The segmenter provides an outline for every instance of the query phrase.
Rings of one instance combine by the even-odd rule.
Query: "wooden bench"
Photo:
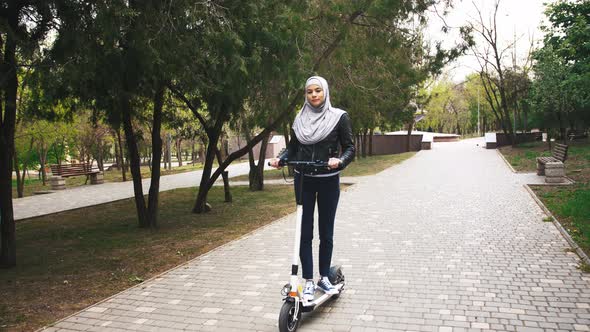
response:
[[[50,165],[52,176],[50,180],[51,184],[53,190],[58,190],[65,189],[65,178],[75,176],[82,176],[80,175],[90,176],[91,184],[100,184],[104,182],[103,173],[98,170],[93,170],[91,164],[83,163],[76,163],[72,164],[58,164]]]
[[[587,133],[585,131],[573,130],[569,132],[567,136],[570,141],[577,139],[583,139],[588,137]]]
[[[545,175],[546,177],[545,181],[548,183],[560,183],[565,181],[565,171],[564,164],[567,158],[568,145],[558,143],[554,143],[554,146],[552,152],[552,156],[546,157],[537,157],[537,175]]]

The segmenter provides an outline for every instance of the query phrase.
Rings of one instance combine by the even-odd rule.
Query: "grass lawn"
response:
[[[569,141],[568,158],[565,163],[566,175],[576,182],[573,186],[531,186],[539,198],[556,217],[580,247],[590,256],[590,140]],[[517,171],[536,172],[536,156],[551,155],[546,143],[536,142],[523,144],[515,148],[503,146],[500,150],[506,158]]]
[[[24,191],[24,197],[34,195],[34,192],[45,191],[51,190],[51,186],[48,179],[44,187],[42,183],[35,175],[25,180]],[[174,167],[170,170],[161,169],[161,176],[198,170],[202,169],[202,165],[199,163],[194,165],[185,165],[178,167]],[[104,182],[122,182],[123,180],[121,171],[114,169],[109,171],[104,171]],[[84,185],[86,184],[86,176],[66,177],[66,187],[74,187]],[[142,178],[151,178],[151,173],[148,166],[142,166],[141,169]],[[13,189],[13,198],[17,198],[16,179],[13,179],[12,187]],[[126,175],[127,181],[131,181],[132,178],[129,169]],[[88,180],[88,185],[90,184],[90,180]],[[213,167],[216,167],[216,162]]]
[[[208,200],[214,207],[209,214],[199,215],[190,212],[196,195],[195,188],[179,189],[160,193],[160,228],[155,231],[138,229],[133,198],[92,207],[18,221],[16,225],[18,267],[0,272],[0,330],[33,330],[80,310],[94,303],[195,257],[294,211],[295,210],[292,186],[270,186],[261,192],[250,192],[247,187],[232,187],[234,203],[223,203],[223,187],[213,187]]]
[[[346,169],[341,174],[341,176],[363,176],[377,174],[385,169],[401,162],[414,156],[417,152],[408,152],[410,153],[405,153],[389,155],[369,156],[365,158],[361,158],[357,159],[348,165]],[[265,170],[265,179],[283,179],[283,170],[269,169],[271,170]],[[248,181],[248,175],[239,175],[241,176],[232,177],[231,180],[236,181]],[[285,169],[285,175],[287,172]]]

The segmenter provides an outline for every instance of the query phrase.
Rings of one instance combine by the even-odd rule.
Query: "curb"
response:
[[[564,238],[568,243],[575,251],[579,258],[586,264],[590,265],[590,258],[586,254],[579,246],[571,237],[563,227],[558,220],[542,202],[537,196],[531,188],[529,184],[522,185],[537,204],[544,212],[548,216],[551,218],[554,225],[559,231]],[[570,183],[546,184],[548,183],[540,184],[534,184],[540,186],[564,186],[576,184],[574,180],[566,176],[566,180]],[[498,149],[496,149],[497,154],[499,155],[513,173],[517,174],[517,173],[512,166]]]
[[[552,219],[552,222],[572,248],[574,248],[576,253],[582,261],[586,264],[590,265],[590,258],[586,254],[572,238],[569,234],[563,227],[559,221],[549,210],[536,195],[529,185],[523,185],[525,189],[535,201],[540,208]]]
[[[513,167],[507,160],[500,151],[499,149],[495,149],[497,154],[498,154],[505,163],[513,173],[517,173]]]

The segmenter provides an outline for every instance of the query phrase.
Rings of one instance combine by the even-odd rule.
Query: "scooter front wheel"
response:
[[[296,309],[294,301],[285,301],[282,306],[280,311],[279,320],[279,332],[293,332],[297,330],[301,316],[301,310],[298,310],[297,316],[295,316]]]

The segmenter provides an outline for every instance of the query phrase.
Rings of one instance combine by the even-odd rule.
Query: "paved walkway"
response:
[[[127,198],[134,197],[133,183],[131,180],[126,182],[106,183],[99,185],[86,185],[42,195],[36,195],[13,200],[15,220],[30,218],[74,209],[106,203]],[[202,170],[162,176],[160,180],[160,192],[179,188],[194,187],[199,185],[202,174]],[[249,163],[240,163],[227,167],[231,177],[248,174],[249,170]],[[341,182],[352,184],[360,181],[365,177],[342,177]],[[285,181],[281,179],[264,181],[266,185],[286,185]],[[234,181],[230,178],[230,186],[249,186],[249,181]],[[144,194],[148,193],[151,179],[143,179]],[[223,182],[220,177],[214,185],[222,186]]]
[[[304,315],[301,331],[511,331],[588,331],[590,322],[590,276],[582,274],[576,267],[578,260],[553,224],[541,221],[545,215],[523,187],[523,177],[511,172],[496,152],[476,147],[476,139],[453,143],[436,143],[433,150],[420,152],[414,157],[373,177],[366,178],[342,194],[336,224],[334,262],[344,265],[348,288],[337,301],[329,302],[317,312]],[[168,272],[95,305],[59,322],[47,331],[101,331],[120,330],[161,331],[184,330],[207,331],[276,331],[281,298],[279,291],[288,278],[290,266],[292,215]]]
[[[38,216],[84,207],[106,203],[135,196],[134,195],[132,180],[126,182],[106,183],[99,185],[89,185],[71,188],[49,194],[31,196],[13,200],[14,212],[15,220],[23,219]],[[202,170],[162,176],[160,180],[160,191],[164,191],[179,188],[193,187],[198,186],[202,175]],[[228,167],[229,176],[235,176],[248,174],[249,170],[248,163],[237,163]],[[148,194],[150,183],[150,179],[143,179],[144,194]]]

